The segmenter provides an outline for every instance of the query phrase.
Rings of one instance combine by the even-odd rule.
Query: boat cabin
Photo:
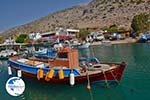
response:
[[[56,58],[54,59],[49,59],[49,60],[48,63],[49,61],[49,66],[52,67],[56,67],[61,66],[59,67],[73,68],[78,68],[79,67],[78,50],[69,48],[64,48],[60,49],[60,50],[57,54]]]

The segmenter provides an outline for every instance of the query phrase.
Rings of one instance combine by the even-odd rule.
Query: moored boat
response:
[[[55,57],[55,53],[56,53],[54,49],[46,49],[46,51],[42,52],[35,52],[33,55],[37,58],[50,59],[54,59]]]
[[[23,74],[29,77],[50,83],[55,84],[66,84],[70,83],[72,85],[82,83],[91,82],[106,81],[104,82],[110,81],[114,81],[119,82],[121,79],[126,65],[125,62],[119,63],[105,63],[101,62],[96,58],[82,58],[78,59],[78,50],[69,48],[62,48],[57,54],[56,58],[52,59],[44,59],[49,63],[47,63],[43,61],[38,58],[38,60],[34,59],[27,59],[16,57],[14,57],[10,58],[8,62],[10,67],[15,69],[17,70],[21,70]]]
[[[89,48],[90,44],[91,43],[82,43],[84,44],[78,43],[80,44],[72,44],[72,48],[85,49]]]
[[[0,53],[0,60],[8,60],[9,58],[10,57],[11,57],[18,54],[17,53],[17,52],[13,50],[8,50],[10,49],[6,50],[2,50]]]

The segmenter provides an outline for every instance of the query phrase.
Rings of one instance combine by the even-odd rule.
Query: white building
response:
[[[35,40],[37,40],[41,38],[41,34],[39,33],[31,33],[30,35],[29,33],[29,38]]]
[[[79,32],[79,30],[73,29],[68,29],[58,28],[54,31],[43,33],[41,33],[41,38],[42,36],[41,41],[46,41],[44,42],[51,40],[55,40],[53,41],[57,40],[58,37],[60,40],[69,40],[76,37]]]
[[[15,39],[13,39],[9,38],[8,40],[7,38],[3,44],[6,45],[11,45],[16,44]]]

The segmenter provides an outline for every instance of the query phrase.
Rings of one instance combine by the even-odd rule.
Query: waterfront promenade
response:
[[[123,40],[118,40],[110,41],[112,45],[113,44],[121,44],[130,43],[134,43],[138,40],[131,38],[127,38]],[[8,44],[0,44],[0,47],[5,46],[20,46],[27,45],[31,45],[31,43],[12,43]],[[102,42],[94,42],[92,43],[90,44],[92,45],[102,45]],[[32,45],[34,45],[33,43]]]
[[[127,38],[123,40],[118,40],[110,41],[111,44],[122,44],[133,43],[137,42],[137,40],[132,38]],[[90,44],[92,45],[102,45],[102,42],[94,42],[92,43]]]

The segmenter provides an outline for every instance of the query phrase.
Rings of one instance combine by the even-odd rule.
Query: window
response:
[[[58,58],[68,58],[68,56],[66,52],[62,52],[58,54]]]

